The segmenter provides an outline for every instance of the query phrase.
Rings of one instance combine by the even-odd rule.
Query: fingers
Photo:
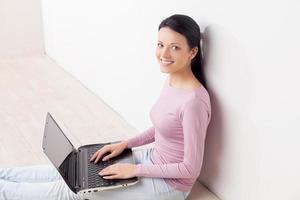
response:
[[[120,178],[118,174],[114,175],[106,176],[103,176],[104,179],[119,179]]]
[[[110,167],[112,167],[111,166],[107,167],[101,170],[98,174],[102,176],[109,175],[113,172],[110,171]]]
[[[90,161],[92,161],[98,156],[99,150],[95,152],[91,158]]]
[[[111,179],[118,178],[120,177],[120,173],[119,175],[118,170],[115,165],[111,165],[111,166],[105,168],[99,172],[99,175],[106,179]]]
[[[95,161],[94,163],[97,163],[102,156],[106,153],[110,151],[110,149],[108,149],[108,148],[104,146],[104,147],[94,153],[95,154],[91,157],[90,161],[96,160]]]
[[[132,168],[132,164],[128,164],[122,163],[123,164],[117,163],[119,164],[114,164],[107,167],[103,169],[99,172],[99,175],[103,177],[105,179],[122,179],[134,177],[134,175],[131,169]]]
[[[113,157],[115,157],[115,152],[111,152],[111,153],[103,158],[103,161],[106,161]]]
[[[96,158],[98,151],[97,152],[96,151],[90,159],[90,161],[92,161]]]
[[[97,163],[100,159],[106,152],[102,151],[99,151],[97,155],[94,163]]]

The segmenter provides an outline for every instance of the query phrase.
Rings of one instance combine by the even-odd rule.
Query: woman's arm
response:
[[[149,128],[142,133],[134,137],[127,140],[127,148],[137,147],[140,146],[151,143],[155,141],[155,136],[154,138],[155,133],[155,129],[153,125],[152,127]]]
[[[184,156],[183,161],[178,163],[160,164],[137,164],[137,176],[151,177],[170,178],[195,178],[199,176],[201,170],[203,158],[204,149],[206,133],[207,128],[210,118],[205,103],[201,103],[193,104],[186,104],[183,114],[182,121],[183,130],[184,138]]]

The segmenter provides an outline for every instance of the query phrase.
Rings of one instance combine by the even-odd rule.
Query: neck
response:
[[[195,78],[196,80],[196,78],[193,73],[190,66],[189,68],[188,66],[187,70],[183,71],[176,72],[172,73],[170,73],[170,80],[172,85],[175,85],[180,86],[184,85],[189,82],[193,81]]]

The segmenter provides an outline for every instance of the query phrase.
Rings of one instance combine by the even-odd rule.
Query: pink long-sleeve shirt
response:
[[[139,146],[154,142],[153,150],[150,156],[153,164],[137,164],[137,176],[164,178],[167,183],[174,188],[183,191],[189,191],[197,179],[200,173],[202,165],[205,141],[207,128],[211,117],[211,108],[209,95],[207,91],[204,87],[193,89],[187,89],[177,88],[171,85],[169,76],[167,76],[160,95],[150,111],[150,116],[153,126],[149,128],[142,133],[128,140],[128,148]]]

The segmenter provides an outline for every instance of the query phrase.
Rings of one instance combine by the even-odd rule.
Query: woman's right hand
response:
[[[94,163],[97,163],[101,157],[107,153],[111,153],[107,155],[101,160],[106,161],[111,158],[115,157],[119,155],[126,149],[128,144],[126,140],[123,141],[118,143],[106,145],[104,146],[94,153],[90,160],[91,162],[94,161]]]

